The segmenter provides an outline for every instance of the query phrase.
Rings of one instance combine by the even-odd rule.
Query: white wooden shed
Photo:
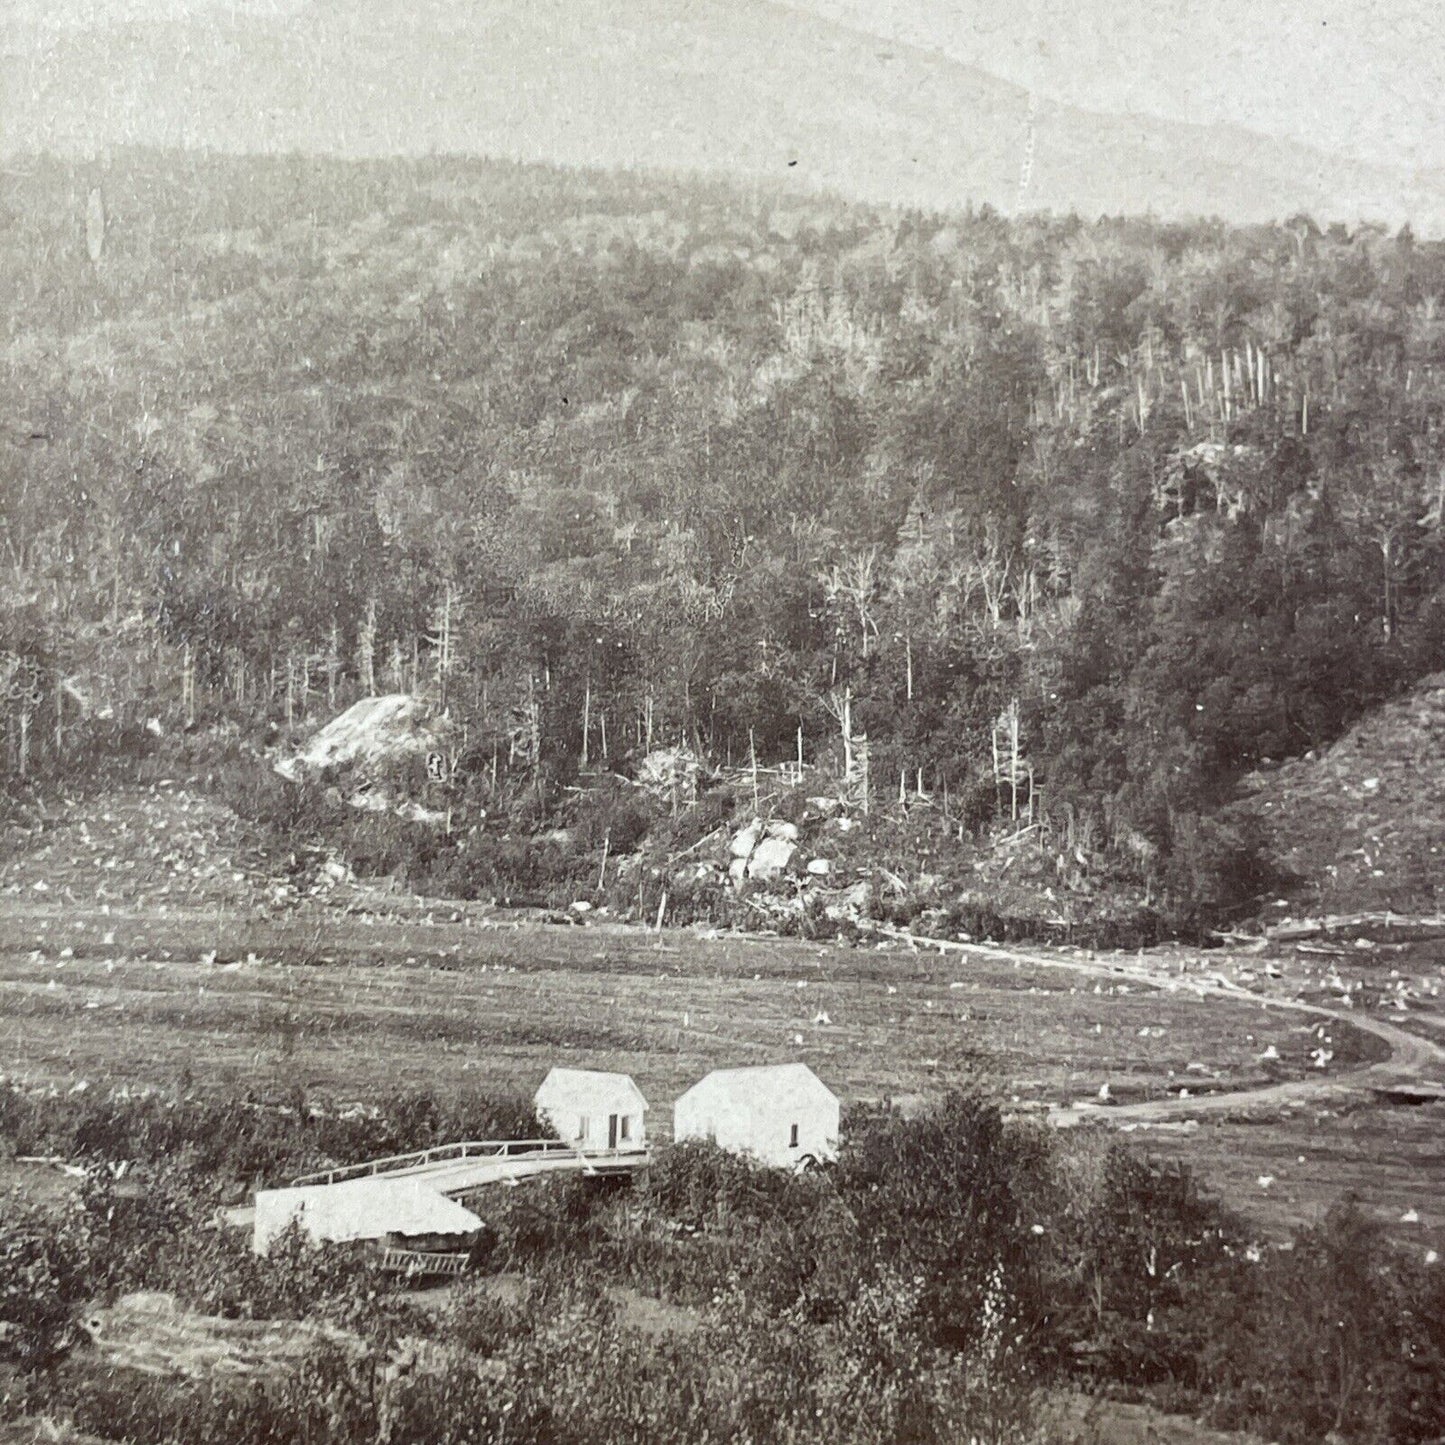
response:
[[[630,1076],[619,1073],[556,1067],[550,1070],[534,1097],[538,1114],[549,1122],[563,1141],[588,1149],[644,1149],[646,1100]]]
[[[709,1074],[680,1096],[674,1107],[674,1139],[706,1138],[733,1152],[749,1154],[768,1165],[796,1165],[808,1159],[835,1159],[840,1127],[840,1101],[805,1063],[720,1069]]]

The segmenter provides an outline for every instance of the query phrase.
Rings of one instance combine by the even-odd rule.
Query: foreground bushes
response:
[[[522,1096],[478,1090],[462,1090],[443,1098],[428,1090],[396,1093],[365,1109],[355,1105],[341,1114],[312,1103],[299,1091],[286,1102],[198,1097],[27,1094],[13,1087],[0,1089],[0,1142],[18,1154],[56,1154],[67,1158],[180,1165],[227,1193],[366,1158],[419,1149],[455,1139],[548,1137],[552,1133]]]
[[[123,1198],[100,1171],[58,1218],[9,1208],[0,1220],[0,1315],[11,1358],[34,1376],[46,1409],[69,1409],[80,1426],[155,1442],[196,1438],[197,1421],[214,1440],[701,1440],[885,1441],[1030,1440],[1035,1388],[1054,1380],[1129,1392],[1301,1445],[1332,1431],[1357,1442],[1428,1441],[1445,1430],[1445,1277],[1397,1257],[1359,1211],[1345,1205],[1282,1251],[1263,1249],[1181,1168],[1006,1121],[984,1100],[954,1095],[924,1117],[858,1116],[836,1165],[797,1176],[759,1168],[698,1142],[665,1148],[637,1186],[559,1178],[485,1200],[496,1243],[491,1265],[523,1280],[515,1299],[474,1280],[437,1317],[393,1295],[365,1256],[288,1240],[264,1262],[251,1257],[245,1237],[213,1227],[224,1175],[207,1174],[194,1150],[179,1164],[142,1166],[147,1186],[141,1198]],[[119,1376],[97,1387],[78,1352],[54,1375],[89,1299],[139,1288],[168,1290],[206,1313],[263,1318],[323,1316],[355,1333],[356,1350],[317,1354],[300,1376],[259,1385],[193,1384],[178,1393]],[[165,1137],[150,1112],[118,1102],[69,1122],[94,1152]],[[678,1306],[650,1331],[627,1323],[617,1287]],[[421,1127],[446,1128],[435,1100],[416,1104]]]
[[[1389,1250],[1376,1227],[1352,1205],[1335,1207],[1320,1225],[1298,1231],[1292,1251],[1276,1253],[1261,1266],[1237,1256],[1191,1290],[1190,1305],[1199,1312],[1200,1384],[1214,1402],[1213,1413],[1221,1423],[1252,1426],[1284,1441],[1315,1441],[1333,1432],[1355,1441],[1381,1442],[1433,1440],[1445,1433],[1445,1270],[1408,1267]]]
[[[247,1383],[128,1379],[81,1368],[58,1382],[54,1399],[84,1431],[139,1442],[206,1440],[212,1445],[363,1440],[413,1441],[436,1445],[507,1441],[586,1445],[601,1441],[789,1440],[801,1445],[877,1445],[905,1439],[923,1445],[981,1437],[1004,1445],[1029,1439],[1030,1396],[1009,1378],[920,1347],[906,1327],[913,1296],[910,1286],[896,1279],[861,1288],[845,1317],[825,1328],[797,1316],[760,1313],[734,1292],[707,1309],[695,1334],[657,1341],[624,1326],[596,1276],[583,1276],[564,1286],[540,1283],[511,1304],[474,1291],[455,1299],[437,1344],[394,1351],[321,1348],[292,1376]]]

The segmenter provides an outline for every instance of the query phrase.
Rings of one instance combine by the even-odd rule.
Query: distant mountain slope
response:
[[[897,45],[761,0],[431,0],[218,7],[197,0],[128,12],[156,16],[117,24],[57,23],[25,0],[0,21],[0,146],[10,153],[42,149],[89,153],[108,144],[134,143],[262,152],[295,150],[360,155],[449,151],[561,162],[730,172],[872,199],[933,207],[975,202],[1108,212],[1220,214],[1237,222],[1279,218],[1303,209],[1322,219],[1411,219],[1420,231],[1445,230],[1445,178],[1391,172],[1245,132],[1086,112],[1040,102],[1032,118],[1035,140],[1029,185],[1019,195],[1031,115],[1024,90],[941,55]]]
[[[1302,902],[1325,913],[1391,909],[1404,912],[1432,911],[1445,906],[1445,673],[1424,678],[1409,694],[1368,714],[1322,754],[1291,761],[1273,773],[1254,778],[1252,796],[1241,806],[1258,820],[1266,835],[1271,858],[1302,881]]]

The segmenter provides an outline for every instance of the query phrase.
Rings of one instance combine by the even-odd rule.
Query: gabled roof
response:
[[[624,1097],[635,1103],[639,1110],[645,1111],[649,1105],[629,1074],[560,1067],[553,1067],[537,1090],[534,1101],[539,1107],[569,1110],[585,1113],[603,1103]]]
[[[726,1098],[736,1103],[757,1104],[780,1104],[799,1098],[827,1099],[837,1103],[837,1098],[806,1064],[796,1062],[786,1064],[749,1066],[713,1071],[685,1092],[682,1099],[699,1092]]]

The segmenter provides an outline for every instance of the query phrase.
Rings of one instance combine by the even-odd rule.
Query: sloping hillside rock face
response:
[[[1236,807],[1260,826],[1270,859],[1299,882],[1298,905],[1323,913],[1387,910],[1413,914],[1445,910],[1445,672],[1423,679],[1409,694],[1374,711],[1324,752],[1289,762],[1270,774],[1255,774],[1245,781],[1250,795]]]
[[[333,769],[364,769],[422,756],[437,748],[441,734],[438,724],[432,720],[428,703],[409,694],[394,694],[362,699],[319,730],[300,752],[275,762],[275,770],[292,782]]]
[[[276,772],[293,783],[325,776],[350,806],[370,811],[391,811],[416,822],[435,823],[446,816],[431,807],[423,796],[428,781],[440,781],[440,771],[433,777],[433,767],[444,759],[449,724],[445,716],[436,716],[427,700],[408,694],[394,694],[362,699],[323,727],[300,750],[273,763]]]

